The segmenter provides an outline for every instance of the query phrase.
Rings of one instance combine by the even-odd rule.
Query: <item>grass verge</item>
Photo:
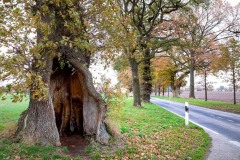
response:
[[[203,159],[205,156],[208,149],[210,143],[210,139],[208,135],[200,128],[191,123],[189,127],[184,127],[184,119],[181,118],[153,104],[146,104],[141,108],[137,108],[132,106],[132,99],[130,98],[126,100],[126,104],[122,109],[122,113],[120,117],[110,117],[117,119],[120,124],[120,129],[122,134],[123,134],[122,138],[124,147],[120,147],[114,148],[114,146],[108,146],[104,148],[99,149],[100,146],[89,146],[88,150],[94,159],[164,159]],[[109,154],[109,149],[111,151]]]
[[[240,114],[240,104],[236,104],[236,105],[233,104],[228,102],[214,101],[206,101],[198,99],[181,98],[174,98],[162,96],[154,96],[154,97],[162,99],[170,100],[172,101],[179,102],[183,103],[187,101],[188,102],[193,105],[195,105],[203,107],[212,109],[219,110],[227,112],[236,113]]]

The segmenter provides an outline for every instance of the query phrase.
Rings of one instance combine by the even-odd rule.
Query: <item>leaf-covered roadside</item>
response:
[[[120,129],[123,134],[122,139],[124,147],[113,148],[116,146],[104,147],[100,149],[95,146],[94,149],[90,150],[90,153],[93,159],[203,159],[207,152],[210,143],[210,139],[208,135],[200,128],[192,124],[188,127],[184,127],[184,120],[181,118],[155,105],[151,104],[145,104],[143,108],[137,108],[132,106],[132,99],[128,99],[125,106],[123,107],[121,116],[118,120],[120,124]]]

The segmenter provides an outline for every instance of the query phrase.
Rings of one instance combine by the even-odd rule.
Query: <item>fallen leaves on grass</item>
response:
[[[13,136],[15,132],[17,127],[16,123],[12,122],[9,122],[3,125],[5,126],[3,131],[0,131],[0,138],[9,138]]]
[[[150,160],[159,159],[202,159],[205,154],[210,141],[206,133],[201,129],[192,124],[188,127],[184,127],[184,119],[181,118],[153,104],[144,104],[144,108],[137,108],[132,106],[132,99],[126,99],[126,105],[122,109],[122,115],[119,120],[122,136],[122,140],[125,147],[120,148],[111,146],[104,149],[92,150],[91,155],[96,159],[119,159],[123,160],[136,159],[152,159]]]
[[[127,134],[125,134],[123,140],[125,143],[126,147],[120,151],[114,153],[110,158],[108,154],[102,153],[98,159],[107,159],[106,156],[110,159],[123,159],[127,160],[132,159],[192,159],[195,155],[193,154],[197,151],[201,152],[200,149],[202,146],[207,145],[206,141],[203,135],[199,133],[199,129],[195,128],[190,128],[170,127],[159,132],[153,133],[152,134],[139,136],[136,133],[134,136],[130,136]],[[201,156],[196,158],[202,158]]]

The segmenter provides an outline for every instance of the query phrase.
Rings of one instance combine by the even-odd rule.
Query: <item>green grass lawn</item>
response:
[[[125,106],[121,109],[120,114],[115,114],[110,118],[119,124],[122,135],[120,140],[107,146],[100,146],[99,144],[93,143],[86,149],[92,159],[168,159],[203,159],[207,152],[210,142],[209,136],[200,128],[191,123],[189,127],[184,127],[184,120],[181,118],[153,104],[146,104],[141,108],[132,107],[132,99],[130,98],[125,101]],[[58,159],[71,159],[67,154],[67,149],[63,147],[53,147],[29,146],[16,142],[10,139],[0,139],[0,159]],[[20,103],[12,103],[8,100],[6,101],[0,101],[1,106],[0,109],[0,124],[2,127],[0,133],[5,131],[9,123],[16,123],[18,118],[22,111],[26,109],[28,105],[28,101],[27,100]],[[81,157],[75,157],[74,159],[81,159]]]
[[[29,101],[30,100],[26,97],[20,104],[20,102],[16,103],[12,103],[10,94],[6,96],[7,99],[3,101],[4,100],[0,100],[0,131],[4,130],[6,127],[7,126],[13,123],[16,123],[19,117],[23,110],[25,110],[27,108]]]
[[[183,102],[188,102],[193,105],[201,106],[202,107],[214,109],[224,111],[233,113],[237,113],[240,114],[240,104],[236,104],[236,105],[233,104],[228,102],[214,101],[206,101],[198,99],[179,98],[175,98],[160,96],[155,96],[153,97],[164,99],[173,101],[178,102],[185,103]]]

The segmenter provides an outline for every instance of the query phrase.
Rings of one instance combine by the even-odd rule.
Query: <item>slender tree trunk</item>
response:
[[[233,78],[232,76],[233,80],[233,90],[234,100],[234,104],[236,104],[236,80],[235,73],[235,69],[233,66],[232,72]]]
[[[144,102],[150,102],[150,98],[152,90],[152,79],[150,66],[151,62],[149,56],[150,58],[150,53],[149,49],[146,49],[144,56],[145,60],[143,62],[143,72],[142,81],[143,79],[142,88],[142,97]]]
[[[190,91],[189,98],[195,98],[195,94],[194,79],[194,73],[195,69],[194,64],[194,60],[191,60],[190,63]]]
[[[179,97],[181,93],[181,89],[180,91],[181,87],[177,87],[178,98]]]
[[[134,58],[128,58],[131,68],[132,74],[132,79],[133,95],[134,102],[133,105],[136,106],[141,106],[141,99],[140,88],[139,77],[138,68],[138,64]]]
[[[160,96],[161,90],[161,85],[159,85],[158,88],[158,96]]]
[[[178,98],[178,94],[176,89],[172,89],[172,96],[176,98],[177,96]]]
[[[204,81],[205,95],[205,101],[207,101],[208,100],[207,95],[207,74],[205,69],[204,72]]]
[[[162,87],[163,92],[163,96],[165,96],[165,86]]]
[[[171,76],[171,81],[172,95],[174,97],[178,97],[177,86],[176,88],[175,81],[175,76]]]
[[[168,93],[168,98],[169,96],[169,85],[167,89]]]
[[[179,88],[177,87],[173,87],[172,90],[173,97],[179,97]]]
[[[157,96],[157,85],[155,83],[154,93],[155,91],[155,96]]]

